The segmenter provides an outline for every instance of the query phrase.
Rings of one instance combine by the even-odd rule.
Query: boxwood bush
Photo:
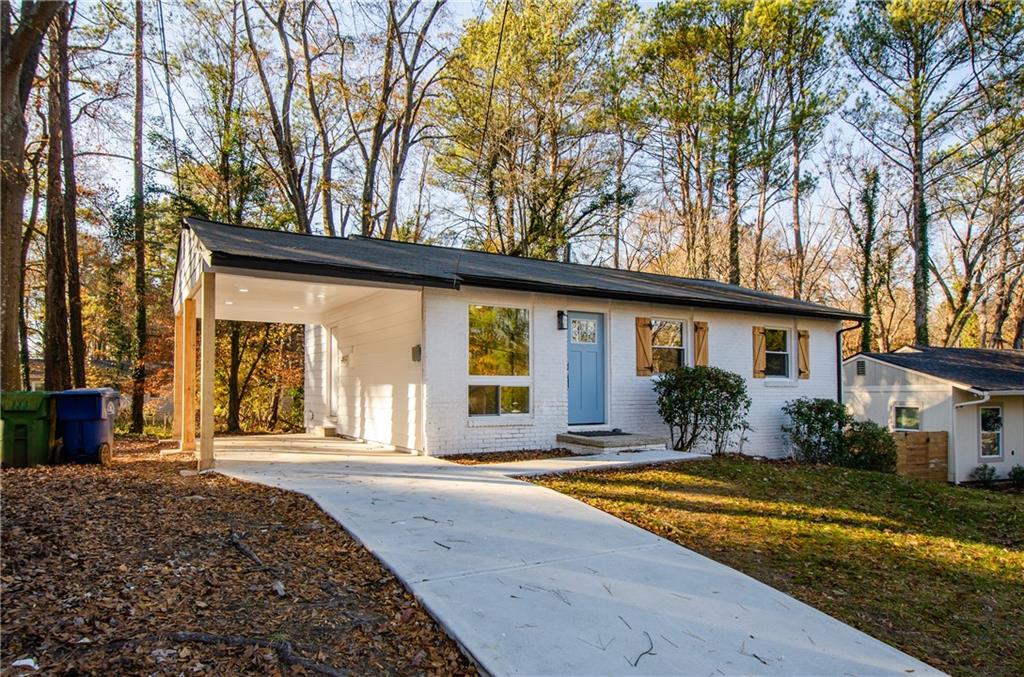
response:
[[[653,383],[658,397],[659,413],[669,426],[674,450],[691,451],[700,443],[706,443],[714,453],[723,453],[732,443],[736,435],[747,427],[746,417],[751,401],[747,394],[745,381],[741,376],[715,367],[701,366],[688,367],[682,366],[660,375]]]

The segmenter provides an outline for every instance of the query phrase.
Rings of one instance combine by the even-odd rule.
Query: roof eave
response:
[[[539,282],[525,282],[519,279],[481,277],[459,273],[462,284],[479,287],[554,294],[559,295],[644,302],[687,307],[696,307],[778,315],[784,315],[841,321],[845,320],[856,321],[865,319],[861,315],[844,311],[819,311],[812,309],[780,309],[728,301],[712,301],[688,298],[675,298],[657,294],[647,294],[636,292],[618,292],[586,287],[570,287],[563,285]]]
[[[329,264],[313,264],[282,260],[226,254],[221,252],[212,252],[212,265],[219,267],[250,269],[310,276],[310,266],[315,266],[319,276],[362,281],[398,284],[449,289],[456,289],[460,286],[458,280],[442,277],[415,275],[392,272],[379,272],[362,268],[338,266]]]

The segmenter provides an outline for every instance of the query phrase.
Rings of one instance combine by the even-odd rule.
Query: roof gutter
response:
[[[837,390],[836,401],[841,404],[843,403],[843,367],[844,361],[842,355],[842,335],[847,332],[862,328],[864,320],[859,318],[854,325],[849,327],[841,328],[835,333],[836,351],[836,364]]]

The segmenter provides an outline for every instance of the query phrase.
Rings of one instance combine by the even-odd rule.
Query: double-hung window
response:
[[[764,332],[765,342],[765,377],[790,378],[790,346],[788,329],[765,328]]]
[[[468,312],[468,412],[470,416],[494,416],[506,414],[528,414],[530,409],[530,312],[525,308],[477,305],[470,305]]]
[[[654,319],[651,324],[652,351],[651,355],[652,359],[653,373],[658,374],[666,372],[686,364],[684,337],[684,323],[677,320],[660,320]]]
[[[980,458],[992,458],[1002,456],[1003,437],[1002,432],[1002,408],[997,406],[980,407]]]

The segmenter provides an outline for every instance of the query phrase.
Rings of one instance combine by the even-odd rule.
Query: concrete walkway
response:
[[[498,463],[475,466],[481,469],[512,477],[532,477],[580,471],[601,470],[634,467],[682,461],[706,459],[710,456],[662,449],[655,450],[614,452]]]
[[[390,453],[311,455],[308,462],[296,462],[292,454],[261,451],[258,456],[218,455],[218,470],[227,475],[307,494],[390,568],[487,673],[498,675],[877,675],[938,674],[934,669],[826,615],[740,573],[568,497],[480,466],[461,466],[431,458]]]

